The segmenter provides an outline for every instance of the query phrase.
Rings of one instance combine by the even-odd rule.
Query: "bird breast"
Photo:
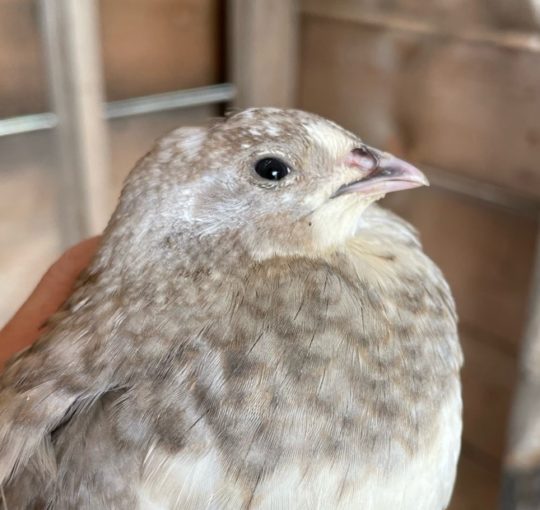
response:
[[[378,510],[388,508],[439,509],[429,501],[449,497],[455,474],[455,462],[459,449],[461,400],[458,377],[460,354],[455,331],[455,319],[444,282],[410,268],[392,269],[393,258],[370,260],[353,251],[335,254],[327,260],[299,259],[274,260],[251,267],[229,287],[220,290],[227,297],[209,308],[206,325],[184,349],[180,368],[170,372],[187,390],[182,400],[183,418],[169,427],[187,448],[172,452],[163,445],[175,443],[163,439],[147,457],[144,498],[167,500],[167,493],[183,502],[193,498],[193,508],[225,508],[274,508],[358,508]],[[178,496],[179,485],[187,488]]]

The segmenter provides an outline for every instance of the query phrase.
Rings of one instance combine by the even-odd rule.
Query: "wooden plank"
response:
[[[536,52],[540,51],[540,38],[538,34],[538,15],[539,9],[528,0],[497,0],[487,3],[482,0],[459,0],[449,3],[443,0],[435,0],[428,3],[416,0],[393,0],[382,2],[373,2],[373,0],[334,0],[330,2],[323,0],[301,0],[301,10],[306,14],[338,20],[352,21],[366,25],[418,33],[439,38],[452,38],[476,44],[484,44],[498,46],[502,48],[515,49]]]
[[[512,51],[488,45],[474,45],[450,38],[440,39],[416,33],[304,15],[301,24],[299,87],[300,107],[332,118],[365,138],[369,143],[384,148],[390,147],[414,162],[459,173],[540,199],[540,174],[537,170],[540,149],[540,96],[537,91],[540,80],[540,54],[521,51]]]
[[[470,333],[463,327],[460,335],[465,357],[465,362],[462,373],[464,408],[463,418],[464,422],[463,441],[471,446],[474,450],[489,460],[496,469],[498,473],[502,465],[507,440],[509,419],[518,373],[518,364],[516,358],[500,350],[493,340]]]
[[[497,508],[499,489],[499,483],[498,476],[490,470],[478,463],[464,454],[460,460],[458,468],[458,474],[453,496],[450,504],[447,510],[491,510]]]
[[[494,338],[501,349],[515,356],[520,347],[526,313],[528,295],[533,263],[537,223],[534,219],[514,214],[467,199],[435,189],[426,188],[417,190],[390,194],[385,200],[385,204],[413,223],[419,229],[426,252],[439,264],[450,283],[456,300],[461,323],[470,329]]]
[[[9,117],[46,111],[48,107],[48,100],[46,88],[46,77],[38,30],[35,1],[31,0],[0,0],[0,117]]]
[[[58,137],[61,159],[61,163],[57,173],[59,212],[59,220],[63,245],[68,246],[87,236],[100,232],[104,227],[112,208],[109,195],[107,138],[103,107],[100,49],[98,39],[96,3],[92,0],[43,0],[41,4],[48,71],[54,112],[58,115]]]
[[[229,55],[228,53],[230,81],[236,85],[238,94],[235,103],[237,107],[260,106],[278,106],[282,107],[293,106],[295,102],[297,63],[297,19],[296,14],[297,6],[295,0],[231,0],[228,4]]]
[[[224,31],[221,2],[216,0],[109,0],[100,0],[100,28],[102,36],[104,73],[106,86],[106,96],[109,101],[207,85],[223,81],[223,56],[220,49],[223,44]]]

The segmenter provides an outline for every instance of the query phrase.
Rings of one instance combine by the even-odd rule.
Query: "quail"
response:
[[[0,479],[2,504],[8,509],[168,509],[251,510],[298,509],[443,510],[448,504],[454,483],[461,436],[460,350],[453,297],[441,272],[423,252],[414,228],[375,203],[387,193],[428,184],[424,175],[412,165],[373,147],[331,121],[299,110],[254,108],[237,112],[206,127],[180,128],[161,139],[130,173],[99,250],[64,306],[48,321],[41,339],[9,361],[0,379]]]

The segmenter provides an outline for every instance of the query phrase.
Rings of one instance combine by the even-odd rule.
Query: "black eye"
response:
[[[287,164],[280,160],[275,158],[264,158],[258,161],[257,161],[254,168],[257,174],[263,178],[269,180],[277,181],[282,179],[290,173],[290,169]]]

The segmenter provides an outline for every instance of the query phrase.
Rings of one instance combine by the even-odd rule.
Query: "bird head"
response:
[[[334,249],[356,233],[364,210],[387,193],[429,184],[426,177],[415,167],[389,154],[369,146],[352,133],[321,117],[301,111],[273,108],[251,108],[232,115],[207,128],[181,128],[165,137],[128,180],[124,200],[146,200],[142,210],[154,220],[164,234],[181,236],[183,245],[190,239],[234,237],[258,260],[278,255],[315,255],[322,251]],[[146,215],[139,223],[142,228],[149,223]]]

